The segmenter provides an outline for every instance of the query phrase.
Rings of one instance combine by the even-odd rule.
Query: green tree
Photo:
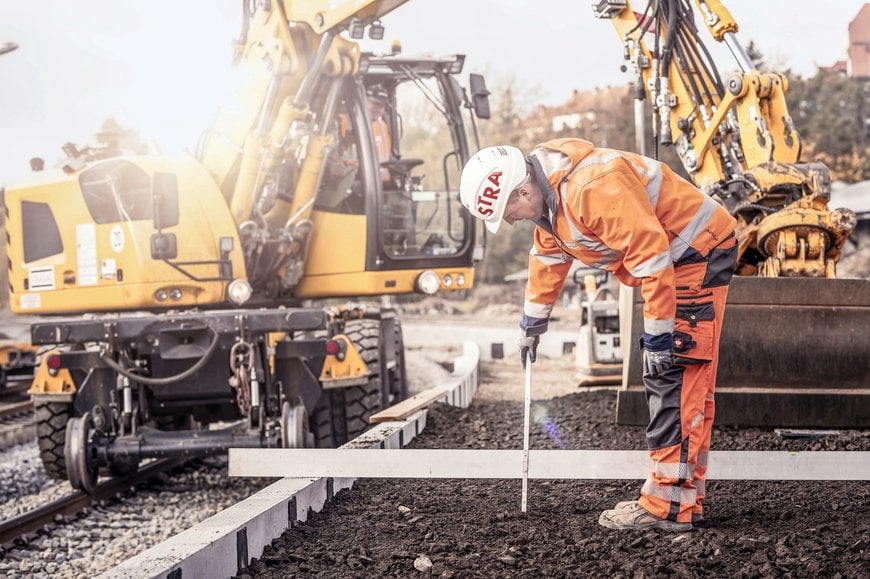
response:
[[[870,165],[866,160],[870,155],[870,148],[863,124],[862,97],[862,85],[844,75],[828,70],[821,70],[814,76],[807,79],[789,74],[789,89],[786,98],[790,114],[801,137],[804,147],[804,160],[820,159],[831,168],[834,179],[853,181],[870,179]]]
[[[746,52],[750,60],[756,69],[760,71],[766,71],[767,69],[764,55],[757,46],[754,41],[750,40],[746,48]]]

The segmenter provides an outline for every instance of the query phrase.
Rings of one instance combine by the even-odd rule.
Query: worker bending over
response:
[[[575,258],[588,266],[608,270],[625,285],[640,286],[644,300],[643,375],[650,415],[647,440],[654,466],[640,492],[640,500],[620,503],[600,515],[599,523],[608,528],[686,530],[702,517],[706,466],[714,414],[714,393],[720,336],[728,288],[736,262],[735,220],[717,203],[661,162],[631,153],[596,147],[581,139],[558,139],[541,144],[527,156],[513,146],[483,148],[468,161],[461,176],[460,193],[462,204],[494,234],[503,222],[530,220],[536,224],[521,324],[520,352],[525,364],[526,352],[534,363],[540,335],[547,331],[549,317]]]

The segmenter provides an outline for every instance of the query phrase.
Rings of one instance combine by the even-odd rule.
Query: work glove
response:
[[[674,363],[674,353],[673,349],[657,351],[650,351],[644,348],[643,353],[643,374],[653,377],[658,377],[663,375]]]
[[[527,353],[528,353],[533,364],[536,360],[536,351],[541,337],[537,335],[533,336],[525,336],[523,333],[518,340],[518,346],[520,353],[523,366],[525,369]]]

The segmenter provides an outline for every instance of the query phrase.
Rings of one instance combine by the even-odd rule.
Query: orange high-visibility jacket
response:
[[[378,161],[382,162],[390,160],[392,143],[388,124],[381,116],[372,121],[372,130],[377,150],[378,157]]]
[[[594,147],[591,143],[578,139],[557,139],[537,146],[531,153],[538,183],[544,191],[549,221],[537,222],[529,262],[529,279],[526,288],[522,326],[527,336],[545,333],[552,308],[558,297],[571,266],[571,257],[589,266],[607,270],[627,286],[640,286],[644,302],[644,333],[650,337],[673,333],[676,304],[674,263],[691,248],[704,257],[734,230],[736,222],[721,205],[675,173],[664,163],[632,153]]]

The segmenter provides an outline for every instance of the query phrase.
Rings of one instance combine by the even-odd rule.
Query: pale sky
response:
[[[57,163],[64,142],[88,143],[105,118],[113,116],[168,152],[194,148],[199,133],[207,127],[231,82],[231,41],[238,35],[241,17],[241,0],[44,0],[39,2],[6,0],[0,3],[0,43],[16,42],[18,50],[0,56],[0,78],[5,81],[0,100],[0,184],[12,184],[29,171],[28,158],[42,155],[50,167]],[[610,22],[594,18],[588,0],[412,0],[385,18],[386,38],[377,44],[367,40],[365,50],[387,51],[391,40],[400,39],[405,53],[467,53],[465,72],[484,72],[491,87],[509,77],[528,85],[531,104],[558,104],[567,100],[573,90],[624,84],[628,79],[619,71],[623,51]],[[752,39],[771,63],[809,77],[817,68],[847,57],[848,25],[865,2],[857,0],[731,0],[726,3],[740,26],[739,38],[745,46]],[[735,68],[726,51],[717,51],[724,73]]]

